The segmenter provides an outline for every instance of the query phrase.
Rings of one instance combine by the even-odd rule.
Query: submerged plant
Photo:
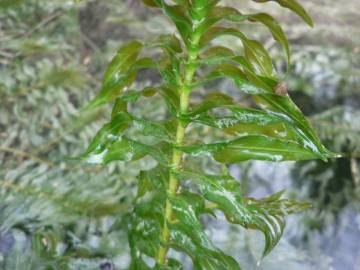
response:
[[[309,204],[281,198],[281,192],[259,200],[245,197],[237,180],[230,176],[225,165],[221,175],[209,175],[187,164],[187,157],[199,158],[209,156],[221,164],[230,164],[250,160],[262,160],[278,162],[288,160],[326,159],[334,156],[321,143],[306,119],[287,94],[286,85],[279,79],[274,70],[271,57],[261,43],[247,37],[236,25],[246,21],[262,23],[269,29],[273,36],[283,47],[290,67],[290,52],[287,39],[277,21],[267,13],[243,14],[235,8],[220,6],[218,0],[142,0],[147,6],[160,9],[175,25],[179,34],[161,36],[148,43],[133,41],[121,47],[105,72],[101,90],[87,108],[93,108],[114,101],[111,121],[102,127],[82,157],[89,162],[106,164],[112,161],[133,161],[149,156],[157,162],[153,169],[140,171],[136,202],[129,217],[128,235],[132,259],[130,269],[182,269],[182,263],[169,256],[170,249],[185,253],[192,259],[194,269],[240,269],[237,261],[214,246],[204,231],[200,218],[205,214],[215,215],[217,210],[223,212],[229,222],[248,228],[260,230],[265,236],[264,256],[270,252],[279,241],[285,225],[285,215],[306,209]],[[135,103],[141,98],[151,97],[159,94],[167,105],[168,115],[160,121],[134,116],[129,111],[129,103]],[[239,90],[253,97],[259,108],[246,108],[241,106],[232,98],[224,93],[210,91],[208,83],[219,78],[227,78],[232,80]],[[188,135],[195,123],[223,131],[230,139],[211,143],[193,142]],[[162,83],[139,90],[130,90],[141,69],[156,69],[162,77]],[[230,35],[241,40],[244,54],[238,54],[229,48],[213,45],[212,41],[223,35]],[[311,26],[313,22],[304,9],[294,0],[273,0],[282,6],[295,12]],[[193,105],[190,94],[207,84],[207,94],[202,102]],[[147,57],[146,53],[154,49],[161,49],[161,58]],[[218,25],[224,21],[229,22],[233,27]],[[268,0],[253,0],[257,2],[268,2]]]

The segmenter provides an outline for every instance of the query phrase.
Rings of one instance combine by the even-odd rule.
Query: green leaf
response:
[[[266,111],[244,108],[237,106],[233,99],[223,94],[215,92],[207,95],[203,102],[194,107],[192,111],[185,115],[183,115],[183,119],[188,122],[198,123],[221,129],[230,134],[238,136],[251,135],[264,135],[272,137],[294,141],[320,158],[328,158],[330,153],[326,150],[318,139],[302,114],[296,114],[295,108],[290,106],[285,107],[281,107],[281,103],[273,103],[273,106],[277,106],[284,109],[276,111],[270,110],[270,107],[265,107]],[[226,109],[231,113],[227,116],[215,116],[211,114],[211,109],[220,108]],[[264,98],[274,102],[278,99],[278,96],[270,97],[267,94]],[[280,101],[286,98],[280,97]]]
[[[302,142],[305,148],[308,149],[317,154],[318,158],[325,160],[328,158],[335,157],[336,155],[328,151],[322,144],[320,140],[316,135],[315,132],[308,121],[302,113],[298,108],[292,101],[289,96],[265,95],[259,95],[254,97],[256,102],[264,109],[269,113],[277,116],[289,122],[297,132],[299,136],[303,138]]]
[[[289,44],[287,38],[278,22],[271,16],[265,13],[251,14],[244,14],[240,13],[237,9],[229,7],[215,7],[212,11],[209,17],[206,22],[202,26],[201,32],[203,32],[209,28],[212,25],[219,21],[224,19],[233,22],[242,22],[248,20],[262,23],[269,29],[275,40],[279,42],[283,47],[286,54],[289,66],[290,66],[290,53]]]
[[[272,77],[273,73],[273,69],[272,60],[270,56],[266,50],[262,45],[261,43],[255,40],[245,39],[243,41],[245,56],[248,61],[253,64],[254,68],[260,73],[268,77]]]
[[[132,269],[148,269],[163,270],[182,269],[181,263],[174,259],[169,258],[165,267],[157,264],[152,268],[145,264],[142,257],[143,254],[154,258],[158,249],[160,246],[160,229],[164,218],[163,213],[164,209],[167,180],[169,179],[169,170],[164,167],[158,166],[153,169],[146,171],[141,171],[139,178],[138,201],[132,214],[131,215],[129,229],[129,241],[131,249],[132,259]]]
[[[168,162],[167,158],[163,152],[156,146],[147,145],[128,138],[122,135],[121,133],[128,128],[131,121],[135,120],[144,134],[162,138],[168,136],[166,130],[158,125],[142,120],[140,122],[126,113],[117,113],[112,119],[110,123],[104,125],[97,134],[84,154],[80,158],[87,161],[88,163],[101,164],[106,164],[112,161],[118,160],[123,161],[131,161],[140,159],[147,155],[151,156],[161,164],[167,164]]]
[[[196,107],[187,115],[183,116],[185,120],[200,123],[214,127],[225,129],[227,133],[235,135],[259,134],[293,141],[297,143],[307,150],[311,152],[319,158],[324,159],[337,156],[330,152],[325,148],[304,116],[288,96],[267,95],[261,95],[255,96],[255,101],[266,110],[263,111],[241,108],[236,105],[231,98],[219,93],[214,93],[208,95],[203,102]],[[219,107],[226,108],[233,114],[226,117],[215,117],[211,116],[206,112]]]
[[[253,64],[254,68],[262,74],[268,77],[272,77],[273,71],[272,59],[264,47],[258,42],[254,40],[249,39],[241,32],[233,28],[216,27],[212,27],[203,36],[200,41],[200,46],[204,47],[210,42],[214,39],[220,36],[225,35],[229,35],[237,37],[242,41],[244,49],[245,55],[248,61]]]
[[[151,156],[159,162],[167,165],[168,161],[165,155],[155,146],[146,145],[136,141],[129,139],[125,137],[120,137],[115,140],[110,140],[104,141],[96,151],[92,152],[87,152],[82,158],[89,163],[98,164],[106,164],[112,161],[132,161],[140,159],[147,155]],[[102,151],[98,150],[102,148]]]
[[[249,18],[245,15],[241,15],[236,9],[229,7],[217,6],[213,8],[212,8],[210,12],[209,12],[207,17],[202,20],[202,22],[198,24],[195,30],[195,34],[199,36],[203,35],[210,27],[214,25],[218,22],[224,19],[229,19],[234,17],[232,16],[236,16],[236,21],[239,22],[244,21]],[[235,17],[234,20],[235,22]]]
[[[211,47],[202,53],[197,61],[198,63],[203,64],[207,64],[211,65],[223,63],[226,61],[235,57],[235,53],[232,50],[222,46],[214,46],[216,47]]]
[[[188,122],[198,123],[212,127],[221,129],[228,134],[236,136],[255,135],[263,135],[281,139],[293,140],[294,141],[300,140],[291,128],[282,120],[274,116],[269,115],[264,112],[258,110],[242,108],[235,106],[228,106],[224,108],[228,108],[233,115],[227,116],[219,116],[219,117],[206,114],[202,114],[192,117]]]
[[[165,83],[174,88],[178,88],[181,83],[180,73],[181,67],[179,59],[173,55],[169,54],[160,59],[158,66],[161,76]]]
[[[129,90],[125,91],[122,95],[117,98],[118,102],[135,102],[141,97],[151,97],[155,95],[156,94],[158,94],[163,97],[164,101],[165,101],[168,108],[172,115],[176,116],[178,112],[179,108],[179,98],[178,94],[173,87],[164,85],[165,86],[153,87],[147,87],[139,91],[140,90]],[[121,111],[126,111],[124,107],[124,106],[119,109]]]
[[[284,199],[280,199],[284,191],[282,191],[272,195],[268,197],[257,200],[253,198],[246,198],[245,202],[248,208],[252,210],[253,213],[259,216],[263,216],[273,228],[273,230],[267,230],[267,224],[261,224],[261,217],[258,221],[259,223],[248,224],[247,227],[251,228],[255,228],[263,231],[266,240],[266,244],[264,249],[263,256],[265,256],[271,252],[280,239],[285,225],[285,221],[284,219],[285,215],[301,212],[311,207],[311,204],[307,202],[300,202],[292,200]]]
[[[181,43],[179,39],[174,35],[166,34],[167,35],[163,34],[165,35],[161,35],[154,40],[147,44],[147,47],[151,48],[155,47],[159,47],[164,49],[168,52],[173,53],[181,53],[182,51]]]
[[[267,26],[276,41],[277,41],[283,46],[287,59],[288,65],[288,69],[290,68],[291,62],[290,50],[288,40],[281,27],[277,21],[271,16],[265,13],[258,13],[260,14],[255,14],[249,15],[249,19],[253,21],[257,21],[262,23],[266,26]]]
[[[223,253],[213,245],[204,231],[198,217],[204,210],[204,200],[198,195],[186,192],[181,195],[169,198],[177,219],[167,225],[171,229],[170,236],[169,247],[186,252],[192,258],[194,265],[194,269],[227,269],[236,270],[240,269],[236,261]],[[154,258],[160,245],[159,237],[160,231],[160,227],[163,221],[163,207],[165,199],[164,192],[159,192],[156,188],[158,179],[164,179],[168,175],[163,175],[159,169],[155,169],[150,172],[144,172],[143,176],[156,185],[146,190],[151,193],[146,199],[139,202],[131,215],[129,231],[129,239],[132,256],[132,269],[152,269],[143,262],[142,255],[144,254]],[[170,259],[167,268],[156,265],[153,269],[181,269],[179,262]],[[168,268],[172,266],[177,268]],[[145,193],[142,193],[144,198]]]
[[[258,2],[262,3],[272,1],[276,2],[282,6],[291,10],[301,17],[309,26],[313,27],[314,25],[313,21],[310,16],[302,6],[295,0],[253,0],[254,2]]]
[[[181,70],[181,66],[179,54],[182,53],[182,48],[180,40],[174,35],[161,35],[154,40],[150,42],[145,46],[148,48],[162,48],[165,53],[160,59],[157,63],[157,67],[163,79],[166,83],[176,87],[180,84],[181,79],[180,76]]]
[[[156,255],[156,253],[160,246],[160,241],[159,237],[161,229],[161,223],[157,215],[161,215],[160,210],[163,210],[162,205],[162,200],[158,201],[158,198],[154,198],[154,199],[146,203],[138,204],[135,208],[130,218],[129,231],[129,243],[131,251],[132,263],[132,269],[141,269],[146,265],[143,260],[143,255],[149,256],[154,258]],[[153,207],[157,207],[159,214],[153,211]],[[150,267],[143,269],[151,269]]]
[[[218,0],[193,0],[192,3],[191,9],[190,10],[190,14],[193,20],[199,22],[203,21],[203,20],[214,7],[216,5],[221,1]]]
[[[182,6],[178,5],[174,5],[174,6],[166,4],[167,3],[163,0],[154,0],[162,9],[166,16],[167,16],[173,21],[177,28],[184,42],[189,46],[188,39],[189,36],[192,32],[192,25],[190,20],[187,15],[186,8]]]
[[[115,101],[110,122],[103,126],[81,158],[93,163],[105,164],[115,160],[130,161],[149,156],[157,161],[157,166],[150,170],[140,172],[136,202],[127,222],[131,257],[130,270],[159,270],[182,269],[181,263],[161,253],[170,249],[186,253],[193,260],[193,270],[221,269],[240,270],[238,263],[215,247],[205,232],[200,220],[202,214],[214,214],[213,210],[218,209],[224,213],[229,222],[261,231],[265,237],[264,255],[268,254],[279,241],[285,225],[285,215],[305,209],[309,204],[281,199],[282,191],[261,200],[242,197],[239,183],[233,177],[200,174],[186,171],[182,162],[184,153],[195,156],[202,154],[211,155],[216,161],[226,164],[250,160],[284,161],[289,160],[325,159],[332,155],[322,145],[305,118],[286,93],[279,93],[279,81],[276,77],[270,55],[260,42],[250,39],[243,33],[234,28],[216,27],[217,23],[223,20],[235,23],[246,21],[257,22],[267,26],[274,38],[283,46],[290,66],[290,51],[288,41],[278,22],[272,17],[264,13],[245,15],[233,8],[216,6],[220,0],[143,0],[144,5],[160,8],[175,25],[182,40],[175,35],[162,35],[145,44],[135,41],[120,48],[105,73],[100,94],[89,104],[90,109],[110,101]],[[189,90],[218,78],[229,78],[244,92],[254,96],[255,100],[264,110],[240,107],[232,98],[220,93],[209,93],[201,103],[189,108]],[[166,119],[156,122],[128,114],[128,102],[135,102],[142,97],[152,97],[158,94],[162,96],[171,114]],[[221,129],[236,138],[228,141],[206,144],[185,145],[186,128],[192,123],[202,124]],[[164,84],[137,90],[128,90],[136,78],[138,71],[144,68],[157,68]],[[208,45],[221,35],[230,35],[240,39],[243,45],[243,56],[238,55],[228,48]],[[274,1],[294,11],[307,21],[312,23],[305,10],[294,0],[253,0],[257,2]],[[139,56],[143,48],[160,49],[161,55],[157,60]],[[210,65],[212,69],[204,76],[196,78],[200,65]],[[145,137],[148,143],[136,140],[136,136]],[[179,181],[188,181],[182,187],[178,189]],[[149,263],[149,258],[156,260],[155,265]]]
[[[148,267],[144,262],[142,256],[145,255],[155,258],[157,252],[160,246],[160,238],[161,228],[164,218],[164,207],[166,199],[166,189],[167,181],[169,178],[169,171],[166,167],[158,166],[150,170],[140,172],[137,199],[136,205],[130,216],[129,223],[129,241],[131,252],[132,261],[131,265],[133,270],[142,269],[163,269],[159,266],[155,266],[155,268]],[[174,260],[174,265],[177,265]]]
[[[227,48],[219,46],[215,46],[210,48],[203,53],[200,58],[197,62],[200,64],[206,64],[210,65],[217,64],[218,66],[208,76],[203,79],[203,83],[204,82],[221,77],[227,77],[234,80],[235,84],[242,86],[238,78],[240,76],[240,80],[246,80],[250,84],[252,88],[256,87],[258,90],[250,90],[245,92],[252,94],[256,93],[256,91],[261,92],[265,94],[274,94],[274,88],[273,84],[277,81],[271,78],[260,76],[256,74],[254,69],[250,63],[242,56],[236,56],[233,51]],[[240,66],[238,67],[234,67],[233,64]],[[239,67],[241,72],[236,71]],[[228,66],[230,62],[232,65]]]
[[[265,136],[251,135],[253,136],[248,136],[242,137],[227,144],[225,148],[217,152],[213,155],[218,162],[225,163],[235,163],[252,159],[257,160],[265,160],[277,162],[288,160],[308,160],[318,158],[315,154],[308,150],[303,148],[300,144],[290,141],[286,141]]]
[[[223,64],[219,65],[203,78],[201,78],[192,86],[195,87],[213,80],[220,78],[227,78],[232,79],[237,87],[242,91],[248,94],[253,94],[251,95],[260,94],[272,94],[273,90],[257,76],[249,70],[243,70],[233,65],[229,64]]]
[[[316,159],[318,156],[311,151],[303,148],[300,144],[292,141],[288,141],[260,135],[251,135],[247,136],[244,136],[229,142],[218,143],[199,145],[177,146],[179,150],[191,155],[196,156],[203,154],[211,154],[218,162],[227,164],[232,163],[236,163],[248,160],[264,160],[276,162],[291,160],[303,160]]]
[[[198,115],[202,114],[216,108],[223,107],[228,105],[232,105],[236,104],[232,97],[230,97],[224,94],[217,92],[212,92],[212,93],[207,94],[203,101],[192,109],[187,115],[188,116],[192,118],[192,120],[195,120]]]
[[[171,229],[170,236],[170,246],[177,250],[181,250],[189,255],[193,261],[194,269],[203,270],[214,269],[219,269],[240,270],[238,263],[232,258],[223,253],[213,245],[204,231],[200,222],[199,221],[199,216],[204,210],[204,201],[197,195],[188,193],[177,196],[177,197],[169,197],[176,217],[176,220],[168,225]]]
[[[105,72],[103,80],[103,85],[105,85],[109,83],[113,80],[114,80],[118,73],[119,74],[124,73],[125,71],[129,69],[129,65],[132,65],[136,60],[143,46],[143,44],[137,41],[133,41],[121,47],[118,51],[114,58],[113,58]]]
[[[112,60],[105,72],[104,77],[102,83],[102,87],[99,94],[94,98],[86,108],[91,109],[106,103],[114,100],[123,90],[125,88],[131,85],[135,79],[139,69],[151,67],[154,65],[151,60],[147,58],[136,60],[143,46],[143,44],[137,41],[133,41],[121,47],[118,51],[116,55]]]
[[[142,0],[142,1],[144,4],[145,5],[149,7],[159,7],[156,1],[154,0]]]
[[[138,193],[137,197],[140,198],[146,195],[146,193],[151,192],[157,191],[162,192],[166,192],[166,188],[167,182],[169,178],[169,171],[164,167],[158,166],[150,170],[140,172],[139,177]]]
[[[230,222],[241,225],[246,228],[251,228],[259,230],[263,232],[266,241],[263,256],[267,255],[276,245],[280,239],[285,225],[284,217],[289,214],[302,211],[309,207],[308,203],[292,201],[293,200],[280,199],[282,192],[277,193],[269,197],[259,200],[243,197],[240,184],[235,179],[230,176],[205,175],[192,172],[183,171],[176,173],[176,176],[183,181],[190,180],[197,186],[204,198],[214,204],[212,207],[221,210]]]

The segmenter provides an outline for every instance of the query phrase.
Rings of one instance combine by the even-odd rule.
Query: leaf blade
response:
[[[302,18],[310,27],[313,27],[314,25],[313,21],[311,17],[305,9],[295,0],[253,0],[254,2],[258,2],[262,3],[272,1],[276,2],[280,5],[291,10],[292,11]]]
[[[282,191],[265,198],[258,200],[251,198],[245,198],[242,193],[240,184],[235,179],[228,175],[206,175],[187,171],[177,172],[177,177],[183,181],[190,180],[198,187],[200,193],[204,196],[205,199],[213,203],[215,208],[221,210],[225,215],[229,222],[240,225],[246,228],[251,228],[259,230],[263,233],[266,241],[263,253],[264,257],[274,248],[280,239],[285,225],[285,215],[305,210],[309,207],[309,203],[300,202],[284,199],[280,199],[283,193]]]
[[[249,135],[247,136],[243,136],[233,141],[199,145],[176,146],[174,147],[192,156],[197,156],[203,154],[209,154],[213,156],[215,160],[221,163],[236,163],[252,159],[257,160],[263,160],[275,162],[294,160],[307,160],[317,158],[317,156],[309,150],[305,149],[299,144],[293,141],[283,140],[261,135]]]

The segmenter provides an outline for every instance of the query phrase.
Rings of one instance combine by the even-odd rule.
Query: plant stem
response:
[[[181,86],[179,87],[180,101],[180,114],[183,114],[187,113],[189,105],[190,85],[193,79],[196,70],[196,66],[194,62],[197,59],[198,55],[197,45],[200,39],[195,36],[191,39],[195,49],[189,50],[187,62],[185,66],[185,73],[182,82]],[[166,265],[167,259],[168,248],[165,244],[169,241],[170,235],[170,231],[167,225],[174,217],[171,203],[167,198],[165,208],[165,219],[161,233],[160,240],[161,244],[157,255],[157,263],[161,265]],[[173,197],[176,196],[179,186],[179,181],[170,171],[170,175],[168,185],[167,196]],[[169,170],[180,170],[182,166],[182,161],[183,155],[181,151],[174,149],[173,151],[172,162]],[[186,125],[179,119],[178,120],[175,145],[180,145],[183,143],[185,132]]]

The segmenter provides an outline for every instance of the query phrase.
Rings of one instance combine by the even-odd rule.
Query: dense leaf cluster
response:
[[[287,94],[286,87],[276,75],[270,55],[260,42],[249,38],[237,28],[238,24],[246,21],[262,23],[268,28],[276,40],[282,45],[290,64],[290,51],[286,37],[276,20],[266,13],[244,14],[234,8],[221,6],[217,0],[177,0],[172,2],[161,0],[144,0],[145,5],[160,9],[176,25],[179,35],[162,35],[147,43],[133,41],[121,47],[106,70],[100,92],[86,109],[91,109],[110,102],[114,102],[111,120],[99,131],[82,158],[90,163],[105,164],[115,160],[134,161],[150,156],[158,163],[153,169],[140,171],[137,200],[129,219],[129,240],[132,258],[130,269],[182,269],[181,262],[168,256],[168,251],[172,249],[185,253],[193,260],[193,269],[240,269],[238,263],[213,245],[205,232],[200,220],[201,216],[207,214],[213,215],[218,211],[223,212],[229,222],[263,232],[266,242],[263,255],[268,254],[280,239],[285,223],[284,217],[288,214],[303,210],[307,204],[281,198],[281,192],[259,200],[244,197],[238,182],[226,172],[222,175],[208,175],[198,170],[186,168],[184,161],[188,156],[199,157],[206,155],[223,164],[229,164],[249,160],[265,160],[272,161],[326,159],[335,156],[323,146],[306,119]],[[158,121],[133,115],[128,110],[129,104],[158,94],[167,104],[168,117]],[[209,90],[210,82],[219,78],[228,78],[243,92],[252,96],[259,108],[244,108],[226,94]],[[231,136],[230,140],[207,143],[190,141],[186,135],[195,123],[218,129]],[[153,69],[161,75],[162,83],[141,89],[131,89],[142,69]],[[226,47],[212,45],[212,41],[223,35],[229,35],[240,40],[244,46],[242,55]],[[312,26],[312,21],[303,8],[294,0],[285,1],[276,0],[280,5],[293,11]],[[198,104],[191,103],[191,94],[197,89],[206,86],[207,96]],[[161,56],[155,59],[147,54],[152,50],[160,50]],[[222,21],[227,21],[232,26],[223,26]]]

